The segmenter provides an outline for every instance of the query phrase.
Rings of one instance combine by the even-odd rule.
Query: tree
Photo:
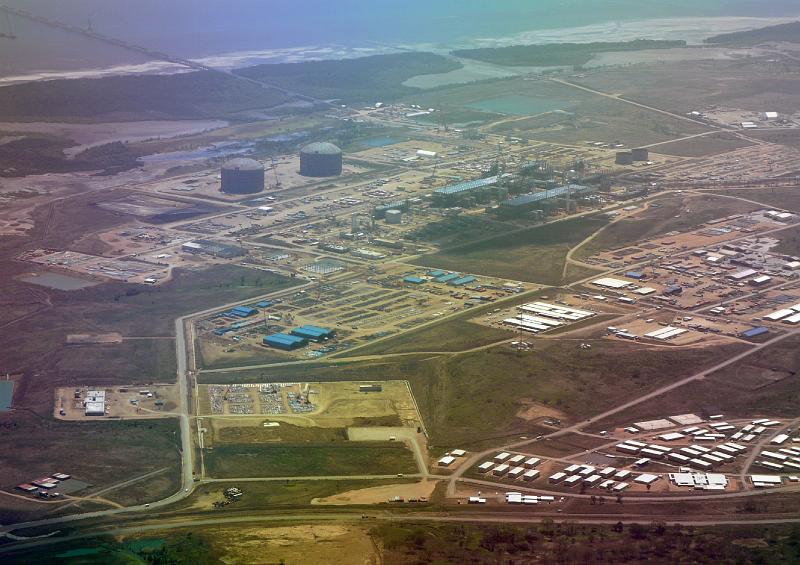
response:
[[[638,540],[645,539],[647,536],[647,529],[642,525],[637,523],[633,523],[628,528],[631,538]]]

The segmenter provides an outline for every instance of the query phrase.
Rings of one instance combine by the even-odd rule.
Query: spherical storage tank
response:
[[[328,177],[341,175],[342,171],[342,151],[336,146],[330,143],[322,142],[316,142],[303,147],[300,152],[300,174],[304,176],[315,177]]]
[[[263,165],[257,161],[247,158],[236,158],[227,162],[222,166],[221,173],[221,191],[228,194],[251,194],[263,191],[265,186],[265,174]]]

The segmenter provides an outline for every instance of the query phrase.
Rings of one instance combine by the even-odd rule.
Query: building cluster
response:
[[[331,339],[335,337],[335,331],[330,329],[323,328],[311,325],[306,325],[292,329],[289,333],[276,333],[263,337],[263,344],[280,350],[291,351],[306,346],[310,341],[318,343]]]
[[[523,331],[536,334],[581,321],[596,315],[595,312],[573,308],[568,306],[537,301],[535,302],[527,303],[517,307],[517,316],[502,320],[504,325]]]
[[[56,472],[49,475],[32,480],[26,483],[16,484],[16,489],[26,493],[36,495],[43,498],[57,498],[62,495],[55,490],[61,482],[66,481],[71,479],[71,475],[59,472]]]

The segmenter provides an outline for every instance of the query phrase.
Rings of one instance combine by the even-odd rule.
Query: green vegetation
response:
[[[241,75],[321,99],[340,99],[348,103],[386,101],[415,92],[419,89],[403,86],[404,81],[417,75],[443,73],[459,69],[462,65],[445,57],[425,52],[388,54],[352,59],[259,65],[236,71]]]
[[[0,489],[10,490],[17,484],[56,472],[68,473],[77,479],[93,485],[89,490],[75,494],[79,496],[167,467],[157,482],[146,480],[147,489],[132,497],[135,502],[147,502],[173,494],[179,487],[180,451],[179,425],[176,419],[87,422],[55,421],[45,417],[30,418],[28,413],[18,411],[4,418],[0,445],[4,453],[14,453],[13,457],[4,457],[0,463]],[[6,523],[29,517],[31,512],[49,511],[55,508],[25,505],[26,510],[17,512],[4,504],[13,504],[14,499],[4,497],[0,510]],[[48,388],[47,392],[52,403],[52,393]]]
[[[219,563],[218,557],[208,537],[191,532],[171,534],[165,538],[130,539],[123,542],[111,537],[99,537],[89,541],[81,540],[18,552],[12,555],[13,562],[33,562],[45,564],[92,565],[209,565]]]
[[[729,132],[716,132],[711,134],[693,138],[675,141],[668,143],[663,143],[651,148],[651,151],[661,154],[688,157],[698,157],[715,155],[746,147],[752,146],[753,143]]]
[[[13,177],[25,176],[34,174],[100,170],[105,174],[115,174],[138,166],[137,154],[126,145],[120,142],[115,142],[89,148],[81,152],[73,159],[68,159],[62,150],[75,144],[64,138],[49,136],[25,134],[24,138],[0,144],[0,162],[4,163],[4,168],[0,172],[0,176]]]
[[[391,484],[404,484],[416,482],[418,478],[398,478],[388,479],[358,480],[323,480],[250,482],[239,485],[244,494],[231,508],[236,510],[249,509],[261,509],[277,507],[309,506],[315,498],[322,498],[349,491]],[[217,484],[206,484],[198,487],[193,496],[186,501],[178,504],[182,506],[191,506],[196,504],[196,497],[205,500],[209,498],[222,501],[224,488]]]
[[[750,46],[768,42],[786,42],[797,43],[800,36],[800,22],[790,22],[751,30],[721,34],[710,37],[704,40],[706,44],[732,46]]]
[[[778,253],[781,253],[792,256],[796,256],[800,255],[800,228],[796,227],[792,227],[778,234],[780,238],[780,243],[772,250]]]
[[[561,278],[564,264],[569,249],[606,224],[606,219],[596,216],[562,221],[496,237],[480,242],[443,250],[420,258],[415,262],[420,265],[471,273],[550,285],[557,285],[563,282]]]
[[[454,56],[477,60],[489,63],[507,66],[580,66],[590,61],[595,54],[607,52],[635,51],[651,49],[665,49],[685,47],[686,41],[652,40],[641,39],[627,42],[562,43],[538,45],[520,45],[497,48],[484,48],[456,50],[452,52]]]
[[[356,356],[434,351],[439,352],[457,352],[486,345],[514,337],[514,332],[507,330],[465,321],[461,319],[451,320],[425,327],[418,331],[408,332],[375,344],[360,348],[351,354]],[[345,352],[341,357],[348,357],[350,352]]]
[[[579,421],[715,363],[721,358],[740,352],[744,346],[740,344],[688,349],[654,349],[623,341],[591,340],[592,350],[581,350],[574,340],[536,340],[534,351],[517,351],[505,345],[469,353],[436,355],[432,353],[403,356],[396,360],[362,361],[332,365],[326,363],[304,366],[282,366],[279,376],[260,371],[200,375],[200,382],[211,381],[216,383],[286,381],[295,378],[328,381],[405,379],[409,381],[433,446],[459,446],[470,449],[505,438],[542,433],[541,420],[552,415],[567,421]]]
[[[117,76],[94,79],[39,81],[9,86],[0,89],[0,119],[48,119],[68,121],[78,121],[90,119],[159,119],[172,118],[185,119],[222,116],[242,110],[271,107],[287,101],[287,97],[273,90],[219,73],[205,71],[170,75]]]
[[[578,259],[589,257],[601,251],[631,246],[642,240],[655,237],[674,231],[685,231],[696,228],[705,222],[732,215],[757,210],[757,205],[729,198],[721,198],[712,194],[704,194],[696,197],[670,196],[653,200],[649,207],[633,217],[620,220],[609,225],[585,245],[576,251],[574,257]]]
[[[602,422],[597,423],[595,430],[608,429],[614,425],[646,419],[662,414],[673,414],[677,410],[700,413],[705,412],[723,413],[729,418],[783,417],[788,418],[797,417],[797,407],[800,403],[800,386],[797,375],[797,368],[800,363],[800,338],[793,336],[772,345],[733,365],[720,370],[701,380],[696,381],[633,407]],[[718,359],[724,359],[729,355],[725,354]]]
[[[402,444],[391,442],[339,442],[331,444],[274,444],[268,445],[234,444],[219,445],[204,456],[208,475],[217,478],[306,476],[349,475],[380,475],[418,472],[412,453]]]
[[[771,187],[769,188],[716,190],[714,192],[721,195],[739,197],[758,202],[770,207],[777,207],[789,210],[797,213],[800,212],[800,188],[794,187]],[[787,230],[778,235],[783,239],[787,233],[792,233],[792,230]]]
[[[55,307],[19,323],[2,336],[8,348],[5,358],[7,365],[17,370],[34,372],[57,371],[65,385],[72,383],[88,384],[99,379],[122,380],[136,378],[137,382],[151,382],[157,376],[162,379],[175,378],[174,344],[170,341],[165,344],[158,340],[145,340],[117,345],[87,347],[77,350],[63,344],[67,333],[118,331],[125,336],[156,337],[173,336],[175,317],[217,304],[222,304],[260,295],[291,286],[295,281],[279,275],[225,265],[201,271],[176,271],[173,280],[162,286],[150,287],[109,283],[81,291],[77,294],[53,291]],[[132,356],[121,356],[129,351],[137,354]],[[37,335],[37,340],[29,340],[29,335]]]
[[[385,550],[383,562],[389,565],[401,565],[417,563],[710,563],[722,565],[745,563],[792,563],[800,561],[800,526],[738,526],[708,529],[670,525],[657,521],[646,524],[587,525],[571,522],[557,523],[545,518],[539,525],[413,524],[387,524],[374,527],[370,533],[380,539]]]
[[[206,445],[229,444],[254,444],[274,442],[309,443],[347,442],[347,433],[345,428],[331,427],[301,426],[293,425],[282,421],[279,427],[273,427],[265,428],[259,425],[249,425],[235,426],[223,425],[218,427],[214,424],[213,441],[206,438]]]

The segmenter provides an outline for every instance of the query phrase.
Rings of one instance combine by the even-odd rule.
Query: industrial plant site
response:
[[[528,35],[443,46],[362,49],[339,59],[321,47],[309,60],[281,50],[282,61],[244,50],[242,67],[194,56],[46,10],[33,1],[30,7],[0,6],[0,46],[42,38],[42,46],[119,56],[135,70],[80,71],[28,79],[0,66],[0,351],[0,561],[11,563],[790,563],[800,561],[800,356],[800,23],[766,21],[703,37],[538,43]]]

